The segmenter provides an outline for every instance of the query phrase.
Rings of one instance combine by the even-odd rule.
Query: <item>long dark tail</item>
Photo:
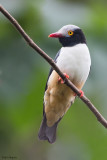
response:
[[[43,121],[42,121],[38,136],[40,140],[48,140],[50,144],[51,143],[54,143],[56,139],[56,131],[58,123],[60,120],[53,125],[52,127],[48,127],[46,123],[46,116],[44,113]]]

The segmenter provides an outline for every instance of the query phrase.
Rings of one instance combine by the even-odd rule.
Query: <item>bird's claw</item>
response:
[[[80,91],[81,95],[79,96],[80,98],[84,96],[84,93],[81,89]]]
[[[82,94],[79,96],[80,98],[84,96],[84,92],[82,90],[78,91]],[[76,92],[75,94],[74,92],[74,96],[77,96]]]
[[[61,84],[64,84],[64,80],[60,77],[58,79],[58,83],[60,80]],[[64,74],[67,79],[69,79],[69,74],[68,76],[65,72]]]

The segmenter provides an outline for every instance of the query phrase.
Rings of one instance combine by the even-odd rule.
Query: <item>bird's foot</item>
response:
[[[84,93],[81,89],[80,91],[81,95],[79,96],[80,98],[84,96]]]
[[[81,95],[79,96],[80,98],[84,96],[84,93],[81,89],[80,91]],[[74,92],[74,96],[77,96],[76,92],[75,94]]]
[[[60,77],[58,78],[58,82],[61,82],[61,84],[64,84],[64,80]],[[67,79],[69,79],[69,75],[68,75],[65,73],[63,73]]]

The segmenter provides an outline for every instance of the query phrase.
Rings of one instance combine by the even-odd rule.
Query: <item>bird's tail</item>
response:
[[[41,125],[38,136],[40,140],[48,140],[50,144],[51,143],[54,143],[56,139],[56,131],[58,123],[60,120],[53,125],[52,127],[48,127],[46,123],[46,115],[44,115],[43,120],[41,124]]]

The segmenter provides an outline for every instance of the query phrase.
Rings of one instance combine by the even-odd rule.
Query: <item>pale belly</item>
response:
[[[47,121],[47,125],[50,127],[56,122],[64,115],[71,105],[71,102],[73,102],[75,98],[74,93],[66,84],[62,84],[59,82],[58,81],[59,76],[54,70],[51,75],[48,83],[48,87],[45,93],[44,98],[45,110]]]
[[[71,105],[71,103],[73,103],[75,98],[75,94],[66,84],[62,84],[58,81],[59,75],[54,71],[53,71],[49,79],[48,83],[48,87],[45,93],[44,98],[45,111],[47,120],[47,125],[50,127],[54,125],[55,123],[56,122],[65,114]],[[81,89],[84,83],[84,82],[80,83],[74,83],[78,89]]]

